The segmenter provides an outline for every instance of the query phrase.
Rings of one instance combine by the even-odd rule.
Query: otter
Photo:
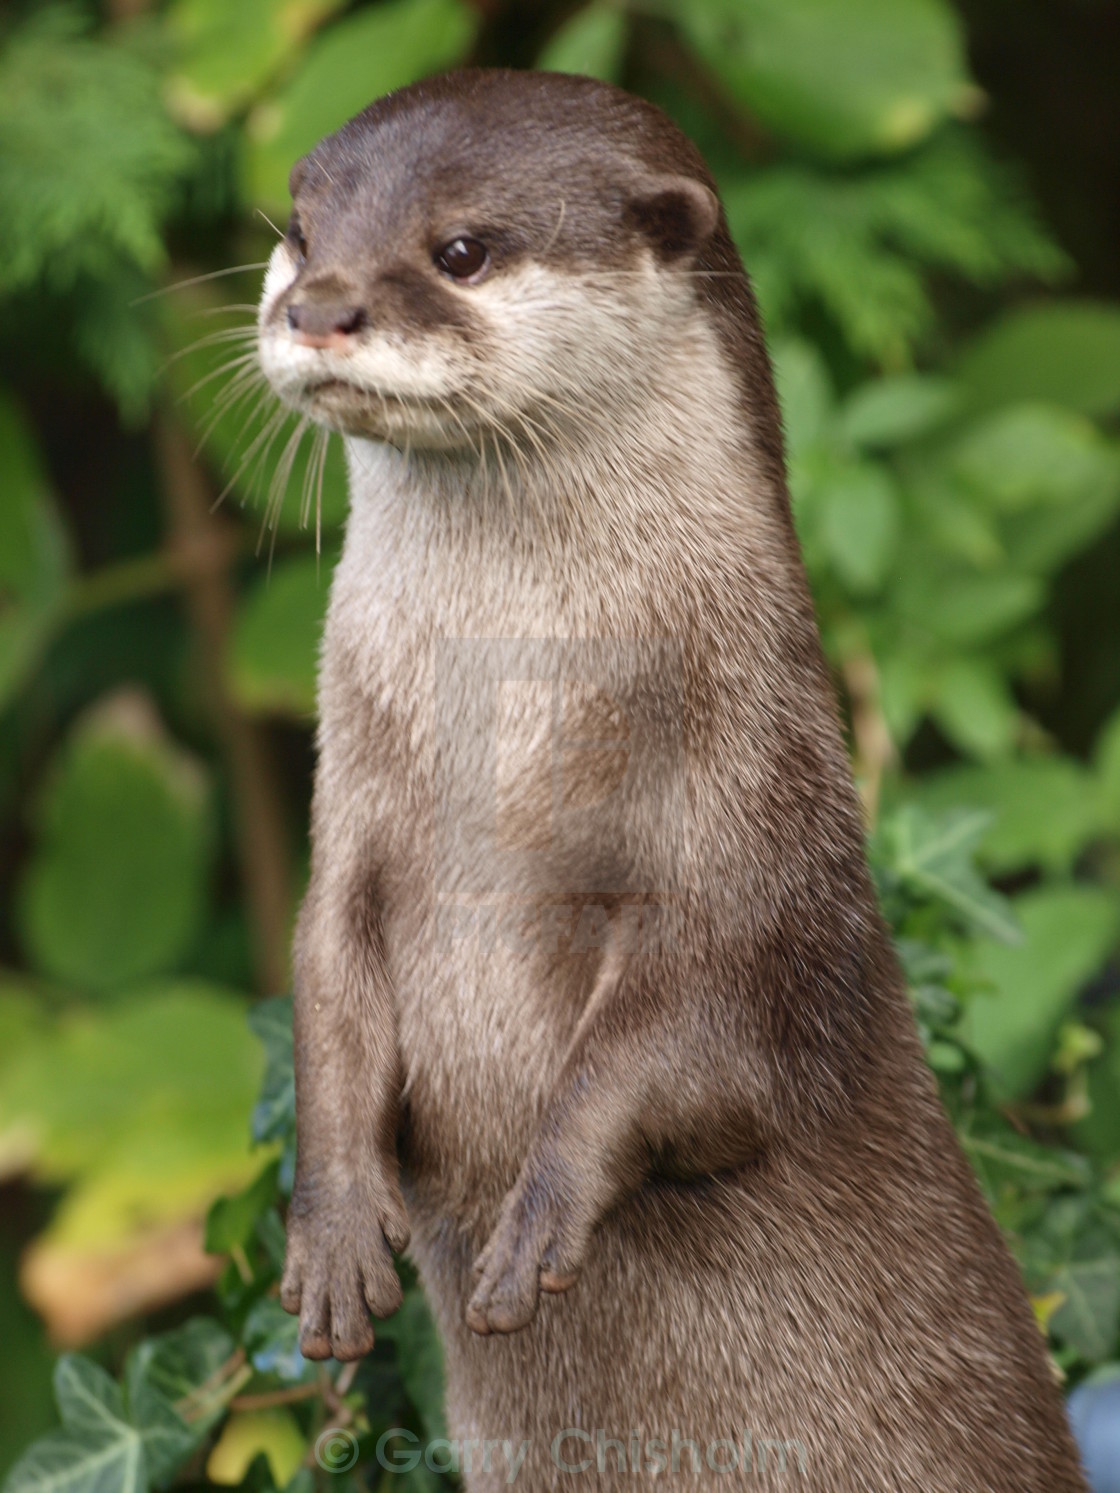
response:
[[[401,1295],[391,1253],[409,1246],[445,1348],[447,1422],[471,1493],[519,1483],[529,1489],[743,1481],[769,1490],[1055,1493],[1085,1488],[1045,1351],[1020,1281],[937,1097],[867,871],[860,811],[791,518],[778,408],[756,308],[712,179],[697,149],[653,105],[590,78],[480,69],[423,81],[375,102],[293,167],[291,224],[269,263],[259,313],[259,359],[279,399],[344,437],[352,498],[324,636],[310,882],[293,945],[298,1151],[282,1294],[308,1358],[363,1356]]]

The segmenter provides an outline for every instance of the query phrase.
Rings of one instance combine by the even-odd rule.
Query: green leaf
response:
[[[109,1008],[75,1010],[43,1027],[36,1042],[25,1044],[18,1067],[5,1071],[0,1096],[0,1131],[21,1130],[30,1139],[29,1158],[33,1177],[69,1187],[47,1233],[33,1248],[78,1261],[88,1252],[126,1249],[157,1226],[200,1217],[220,1191],[243,1187],[261,1166],[245,1144],[245,1119],[259,1086],[260,1052],[245,1027],[243,999],[200,982],[158,985],[117,999]]]
[[[1120,709],[1117,709],[1101,731],[1095,749],[1096,768],[1113,826],[1120,826]]]
[[[1117,459],[1097,430],[1086,418],[1045,404],[1021,404],[994,413],[976,424],[957,444],[951,463],[956,474],[1000,511],[1013,512],[1039,504],[1068,502],[1102,488],[1114,488],[1120,475]]]
[[[142,1439],[138,1431],[125,1420],[121,1391],[103,1370],[89,1359],[76,1354],[67,1354],[58,1361],[54,1378],[55,1392],[64,1428],[35,1442],[7,1475],[2,1493],[146,1493],[150,1485]]]
[[[183,1466],[227,1409],[216,1386],[205,1387],[234,1352],[234,1341],[215,1321],[200,1317],[169,1333],[145,1340],[130,1354],[125,1375],[129,1415],[142,1436],[149,1479],[161,1487]]]
[[[1034,401],[1049,403],[1083,415],[1102,417],[1120,410],[1120,308],[1108,303],[1069,300],[1015,308],[987,329],[968,347],[959,364],[959,375],[980,408]]]
[[[0,493],[0,709],[5,705],[37,662],[60,613],[69,563],[67,543],[31,436],[13,403],[0,393],[0,449],[3,453],[3,484]]]
[[[168,30],[177,43],[183,62],[169,84],[174,111],[195,129],[216,129],[232,112],[255,97],[280,67],[301,51],[309,35],[327,17],[343,7],[344,0],[240,0],[234,5],[225,0],[174,0],[167,12]]]
[[[294,1161],[295,1109],[294,1058],[291,996],[281,996],[258,1002],[249,1013],[250,1027],[263,1044],[265,1052],[265,1078],[251,1118],[251,1134],[257,1144],[279,1141],[286,1147],[281,1170],[281,1184],[290,1190],[292,1167]]]
[[[995,1204],[1003,1192],[1009,1188],[1020,1194],[1045,1194],[1067,1188],[1085,1188],[1091,1180],[1091,1169],[1085,1159],[1073,1152],[1034,1142],[994,1115],[969,1120],[958,1132],[963,1148],[989,1199]]]
[[[63,751],[38,807],[36,847],[24,876],[18,910],[23,941],[35,966],[58,979],[103,990],[173,968],[199,932],[211,838],[205,782],[195,761],[169,742],[141,696],[120,696],[79,723]]]
[[[148,1477],[157,1487],[165,1486],[194,1453],[226,1411],[219,1372],[235,1351],[233,1339],[215,1322],[201,1316],[168,1333],[144,1340],[129,1356],[125,1378],[130,1419],[141,1434]]]
[[[302,1355],[299,1348],[299,1319],[286,1312],[275,1297],[264,1296],[254,1304],[246,1320],[242,1336],[254,1368],[261,1373],[274,1375],[286,1383],[299,1383],[318,1372]]]
[[[1093,777],[1076,759],[1061,756],[1014,758],[991,766],[964,766],[949,768],[917,784],[917,800],[934,812],[957,805],[970,805],[992,814],[992,823],[980,850],[982,862],[996,873],[1005,874],[1038,866],[1051,873],[1068,873],[1079,855],[1101,832],[1101,796]]]
[[[310,47],[295,78],[277,96],[258,107],[249,120],[247,170],[249,196],[267,210],[286,212],[288,174],[296,160],[378,97],[430,73],[447,68],[461,60],[473,39],[478,19],[464,0],[386,0],[380,4],[347,17],[327,29]]]
[[[219,485],[246,510],[246,520],[263,539],[267,527],[286,533],[337,528],[348,510],[347,478],[341,443],[323,431],[296,437],[300,421],[293,415],[274,423],[280,407],[260,371],[255,352],[255,325],[239,307],[260,292],[255,270],[231,308],[212,293],[188,292],[163,313],[163,331],[173,350],[167,378],[205,460],[213,467]]]
[[[278,1164],[274,1161],[269,1163],[247,1188],[238,1194],[217,1199],[211,1208],[207,1218],[205,1246],[209,1252],[227,1254],[236,1249],[246,1250],[253,1241],[259,1221],[273,1206],[276,1199]]]
[[[950,741],[964,753],[986,761],[1010,754],[1019,735],[1020,713],[1004,677],[993,664],[982,658],[956,658],[939,671],[930,710],[938,725]]]
[[[862,595],[876,590],[882,582],[895,550],[899,530],[897,493],[887,469],[869,462],[857,463],[851,462],[837,468],[830,474],[819,495],[819,521],[826,550],[841,578],[852,592]]]
[[[1050,1318],[1049,1329],[1055,1339],[1069,1346],[1090,1363],[1099,1363],[1111,1357],[1115,1350],[1120,1320],[1120,1250],[1112,1233],[1103,1226],[1089,1224],[1071,1240],[1068,1256],[1045,1284],[1048,1291],[1061,1292],[1065,1298]]]
[[[248,709],[310,719],[314,714],[318,654],[329,593],[332,559],[310,556],[280,562],[255,582],[241,602],[232,640],[229,665],[230,685],[237,699]]]
[[[9,39],[0,56],[0,214],[6,226],[0,244],[0,294],[22,289],[42,278],[52,289],[72,288],[85,274],[98,281],[106,269],[124,261],[148,272],[164,261],[160,223],[173,202],[177,182],[195,163],[194,149],[168,117],[161,100],[159,74],[139,55],[118,44],[83,37],[76,10],[46,6]]]
[[[207,1475],[211,1484],[234,1485],[244,1493],[274,1493],[291,1487],[310,1448],[297,1420],[287,1406],[254,1410],[240,1411],[229,1417],[207,1461]],[[341,1488],[354,1488],[353,1482],[340,1480]]]
[[[955,413],[960,401],[956,386],[948,379],[922,374],[901,374],[862,384],[848,397],[840,414],[840,430],[847,439],[856,445],[873,449],[893,447],[925,435],[936,429]]]
[[[1101,480],[1066,499],[1028,508],[1010,515],[1003,524],[1007,560],[1019,569],[1037,574],[1049,580],[1061,567],[1087,548],[1110,528],[1120,510],[1120,469],[1109,472],[1102,467]]]
[[[957,647],[983,645],[1002,635],[1040,610],[1045,601],[1045,589],[1036,577],[1006,571],[932,578],[922,596],[921,616],[925,625],[941,639]]]
[[[583,8],[555,33],[538,59],[537,66],[543,69],[566,73],[583,74],[609,81],[618,81],[628,38],[628,20],[624,10],[614,4],[594,3]]]
[[[822,440],[829,426],[834,398],[828,369],[819,351],[808,341],[787,337],[775,339],[771,349],[776,387],[782,412],[782,420],[788,456],[793,461]]]
[[[983,946],[977,950],[979,968],[995,992],[972,1001],[965,1014],[963,1030],[967,1041],[991,1073],[1000,1094],[1011,1097],[1027,1096],[1045,1073],[1057,1030],[1086,982],[1100,969],[1120,934],[1120,906],[1110,892],[1091,886],[1050,886],[1025,892],[1013,903],[1024,933],[1019,947]]]
[[[967,926],[1014,945],[1022,939],[1015,916],[1006,900],[988,887],[975,870],[974,856],[991,822],[988,814],[959,809],[936,817],[910,803],[888,817],[879,830],[878,849],[889,869],[915,897],[940,903]]]
[[[1120,1092],[1120,1004],[1113,1003],[1103,1014],[1102,1031],[1104,1042],[1103,1052],[1087,1066],[1087,1090],[1090,1107],[1088,1115],[1073,1127],[1072,1137],[1103,1166],[1116,1175],[1120,1154],[1120,1108],[1115,1099]]]
[[[699,0],[670,12],[701,57],[732,92],[771,129],[823,155],[842,158],[907,149],[926,137],[946,115],[964,108],[972,95],[965,68],[960,22],[951,7],[938,0],[853,0],[839,8],[830,0]]]
[[[922,459],[918,469],[913,461],[906,464],[903,480],[910,507],[923,532],[919,541],[929,554],[939,552],[947,557],[963,559],[968,566],[992,575],[1007,559],[1006,544],[996,517],[974,493],[939,467]],[[940,588],[932,583],[926,588],[937,597]],[[919,613],[926,614],[924,597]]]
[[[803,316],[814,326],[822,309],[853,352],[895,366],[906,363],[916,339],[929,329],[933,313],[922,272],[935,269],[981,284],[995,283],[1013,273],[1054,276],[1066,263],[1023,206],[1018,193],[969,134],[942,130],[921,150],[904,161],[870,165],[857,172],[838,173],[799,165],[777,165],[723,183],[728,220],[755,283],[769,329],[792,326]]]
[[[443,1439],[447,1434],[443,1408],[443,1388],[444,1378],[442,1348],[424,1296],[418,1288],[405,1290],[402,1306],[393,1316],[382,1323],[379,1330],[382,1338],[396,1343],[398,1368],[408,1396],[419,1413],[429,1439]]]

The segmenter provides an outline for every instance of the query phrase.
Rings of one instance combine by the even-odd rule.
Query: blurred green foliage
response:
[[[1120,524],[1120,306],[1080,294],[1073,265],[984,131],[961,15],[948,0],[597,0],[581,7],[436,0],[136,0],[111,6],[15,5],[0,25],[0,809],[5,824],[0,925],[0,1170],[20,1204],[4,1237],[6,1264],[24,1244],[23,1289],[70,1352],[54,1368],[55,1421],[40,1326],[26,1307],[5,1308],[0,1392],[21,1414],[0,1436],[5,1493],[226,1485],[289,1492],[377,1485],[376,1438],[391,1426],[441,1434],[439,1347],[407,1264],[405,1304],[357,1372],[305,1363],[276,1294],[293,1151],[290,1005],[279,996],[244,1015],[247,994],[281,990],[289,925],[303,863],[318,634],[346,508],[341,452],[298,439],[238,374],[252,368],[252,307],[293,159],[378,93],[471,58],[588,71],[648,94],[678,118],[712,161],[765,314],[784,405],[795,513],[868,807],[873,860],[932,1066],[970,1158],[1022,1267],[1057,1364],[1073,1381],[1120,1357],[1120,681],[1079,699],[1062,692],[1058,601],[1072,574],[1097,576],[1076,606],[1098,616],[1102,573],[1078,569]],[[353,1438],[354,1473],[336,1473],[316,1442],[328,1427]],[[422,1463],[403,1482],[420,1490],[438,1480]]]

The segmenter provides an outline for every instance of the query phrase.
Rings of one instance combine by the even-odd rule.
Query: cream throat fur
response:
[[[753,299],[709,173],[692,144],[653,106],[586,78],[479,71],[433,79],[378,101],[294,167],[290,230],[271,258],[259,312],[260,361],[281,401],[344,437],[352,501],[323,643],[310,881],[294,953],[298,1157],[282,1295],[308,1357],[361,1357],[401,1295],[390,1252],[410,1248],[444,1343],[450,1436],[520,1447],[517,1484],[534,1492],[572,1486],[562,1435],[598,1428],[641,1454],[581,1469],[595,1489],[663,1485],[674,1437],[699,1448],[670,1483],[727,1483],[702,1448],[730,1444],[756,1487],[835,1493],[1071,1493],[1084,1487],[1039,1336],[1014,1266],[977,1190],[929,1076],[865,863],[858,804],[791,521],[777,408]],[[468,1493],[507,1485],[501,1461],[467,1472]]]

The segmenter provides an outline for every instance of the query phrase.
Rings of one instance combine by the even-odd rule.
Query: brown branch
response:
[[[859,783],[868,825],[873,827],[876,822],[883,776],[896,760],[896,753],[881,707],[879,673],[871,652],[867,650],[850,655],[842,662],[842,674],[849,702],[854,748],[854,771]]]
[[[226,687],[225,660],[237,595],[229,572],[239,546],[233,525],[212,510],[213,496],[182,429],[165,410],[155,420],[155,447],[168,530],[168,546],[183,580],[185,604],[198,645],[200,671],[214,727],[229,773],[238,859],[250,918],[257,986],[261,993],[272,994],[285,990],[288,980],[288,945],[292,890],[291,858],[282,800],[265,731],[242,711]]]
[[[316,1382],[279,1390],[246,1395],[239,1395],[230,1401],[230,1411],[243,1411],[267,1409],[319,1398],[322,1394],[322,1387]]]

